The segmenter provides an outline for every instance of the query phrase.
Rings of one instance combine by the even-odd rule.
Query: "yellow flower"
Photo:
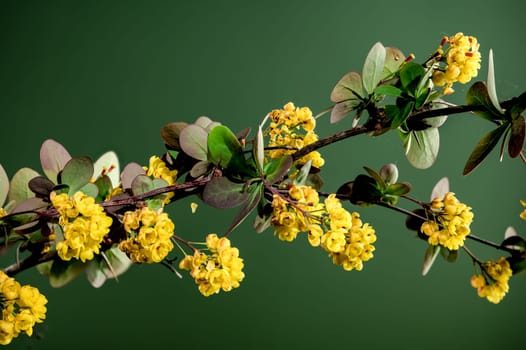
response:
[[[225,237],[219,238],[214,232],[206,236],[206,242],[210,255],[204,253],[200,251],[196,250],[193,256],[187,255],[179,264],[179,268],[183,270],[188,270],[196,283],[201,294],[205,296],[209,296],[218,293],[222,290],[226,292],[239,287],[241,282],[245,276],[242,270],[244,266],[243,260],[239,256],[239,250],[231,245],[230,240]]]
[[[470,207],[458,201],[453,192],[449,192],[445,194],[443,199],[435,198],[432,202],[430,208],[431,219],[423,223],[420,228],[421,232],[428,236],[428,243],[432,245],[440,245],[452,250],[458,250],[464,243],[466,237],[470,232],[470,225],[473,219],[473,214]]]
[[[302,148],[316,141],[318,137],[314,130],[316,125],[316,121],[308,107],[296,107],[291,101],[281,109],[271,111],[269,114],[271,122],[266,133],[270,137],[268,146],[275,149],[267,151],[267,155],[271,158],[278,158],[293,153]],[[294,162],[296,166],[300,166],[304,164],[309,160],[313,161],[312,166],[319,168],[325,164],[319,152],[312,152]]]
[[[16,337],[21,333],[25,333],[30,337],[33,333],[33,328],[36,323],[42,322],[45,318],[47,299],[35,288],[28,285],[21,286],[14,278],[8,276],[2,271],[0,271],[0,292],[2,295],[2,318],[0,321],[0,344],[7,345]]]
[[[165,259],[166,257],[174,247],[171,241],[174,233],[175,226],[166,213],[155,211],[148,207],[144,207],[133,211],[129,211],[124,214],[123,219],[124,228],[127,234],[127,239],[119,242],[119,249],[127,254],[131,261],[138,263],[158,263]]]
[[[444,86],[443,94],[447,95],[453,92],[452,86],[454,82],[459,82],[463,84],[469,82],[472,78],[477,76],[480,66],[481,56],[479,50],[479,44],[476,38],[469,36],[465,36],[462,32],[448,38],[444,38],[443,43],[437,51],[437,63],[433,70],[432,79],[433,83],[437,86]],[[445,43],[449,45],[444,49]]]
[[[509,263],[505,258],[501,257],[497,262],[488,261],[481,266],[486,276],[482,275],[478,275],[472,276],[470,280],[472,287],[476,288],[479,297],[485,298],[489,301],[495,304],[499,303],[504,297],[509,290],[508,282],[513,274]]]
[[[166,164],[162,159],[157,156],[151,156],[149,160],[149,167],[143,167],[147,174],[147,176],[152,176],[152,177],[161,179],[165,181],[170,185],[175,184],[177,177],[178,171],[169,169]],[[169,203],[174,194],[175,193],[171,192],[167,193],[163,201],[165,204]]]
[[[87,195],[79,191],[70,198],[64,193],[57,195],[54,191],[50,195],[51,203],[55,207],[59,214],[59,224],[63,230],[64,240],[57,243],[56,248],[59,257],[63,260],[79,259],[83,262],[93,259],[94,255],[100,253],[100,245],[106,234],[109,233],[112,222],[112,218],[105,214],[103,207],[96,203],[94,198]]]
[[[521,212],[520,217],[521,219],[526,220],[526,201],[521,200],[520,202],[521,204],[524,208],[525,209]]]
[[[20,289],[20,284],[12,278],[8,278],[3,282],[1,286],[0,291],[3,297],[7,300],[14,300],[18,298],[19,297]]]

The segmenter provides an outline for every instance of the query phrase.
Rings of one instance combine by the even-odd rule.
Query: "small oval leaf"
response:
[[[419,169],[426,169],[433,165],[437,157],[439,149],[439,132],[437,128],[428,128],[428,129],[416,131],[411,131],[404,143],[404,147],[406,152],[406,157],[410,164]]]
[[[353,99],[358,100],[362,99],[365,95],[363,88],[361,75],[357,72],[352,71],[344,75],[338,82],[333,89],[330,96],[331,101],[336,103],[345,101]]]
[[[188,126],[188,123],[182,122],[174,122],[167,124],[162,127],[160,133],[161,137],[165,144],[171,149],[175,150],[180,151],[181,149],[179,141],[180,134],[183,129]]]
[[[221,177],[214,177],[205,185],[203,192],[203,201],[209,205],[216,208],[230,208],[235,207],[246,201],[248,194],[246,190],[246,185],[243,183],[235,183],[223,176]]]
[[[281,180],[287,174],[293,163],[292,157],[289,155],[274,159],[269,162],[265,166],[265,179],[268,184],[273,184]]]
[[[9,191],[9,179],[7,174],[5,170],[1,164],[0,165],[0,207],[3,207]]]
[[[381,80],[387,79],[393,77],[399,69],[401,65],[406,59],[405,55],[399,49],[392,47],[385,47],[386,53],[384,68],[382,73]]]
[[[330,119],[330,123],[334,123],[338,122],[348,115],[351,111],[355,110],[361,103],[361,101],[356,99],[352,99],[345,101],[335,104],[331,111]]]
[[[135,178],[139,175],[146,175],[146,173],[143,167],[137,163],[133,162],[128,164],[127,164],[123,170],[121,176],[122,188],[126,190],[132,187],[132,183]]]
[[[87,157],[75,157],[68,161],[59,175],[59,180],[61,184],[65,184],[69,186],[69,194],[72,195],[85,185],[90,182],[93,177],[94,168],[93,163],[91,159]]]
[[[113,188],[118,187],[120,180],[120,169],[119,162],[117,154],[113,151],[108,151],[102,155],[95,161],[94,166],[94,170],[93,175],[95,181],[100,177],[106,175],[111,181]]]
[[[207,160],[208,155],[207,144],[208,133],[204,128],[198,125],[193,124],[189,125],[181,131],[179,139],[180,146],[184,153],[198,160]]]
[[[17,203],[21,202],[29,198],[34,197],[34,194],[31,190],[28,185],[29,181],[39,175],[37,172],[29,168],[22,168],[17,171],[11,180],[10,184],[10,188],[8,194],[8,201],[13,201]]]
[[[154,187],[153,180],[149,177],[145,175],[137,175],[133,180],[131,185],[131,189],[134,195],[139,195],[150,191],[154,189]]]
[[[64,167],[68,161],[72,158],[68,151],[59,143],[56,140],[49,139],[44,141],[42,145],[40,150],[40,154],[41,166],[44,173],[48,178],[56,184],[58,183],[57,177],[59,173]]]
[[[442,177],[435,185],[431,193],[430,200],[432,201],[436,198],[443,198],[450,190],[449,180],[448,177]]]
[[[379,82],[380,82],[385,63],[386,55],[386,49],[380,42],[376,42],[373,46],[369,52],[364,63],[362,74],[363,85],[366,91],[371,95]]]
[[[436,258],[440,252],[440,246],[438,245],[429,245],[426,250],[422,267],[422,274],[424,277],[428,273],[436,259]]]

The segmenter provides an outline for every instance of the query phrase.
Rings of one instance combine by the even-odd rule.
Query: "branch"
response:
[[[358,127],[351,128],[335,134],[312,143],[302,148],[298,151],[292,154],[292,159],[296,160],[318,149],[341,140],[371,131],[370,129],[364,126],[356,126]]]
[[[155,189],[141,194],[121,199],[115,199],[104,202],[98,203],[104,207],[133,205],[142,200],[154,197],[161,194],[191,189],[203,186],[211,180],[210,176],[205,178],[187,182],[181,184],[177,184]],[[190,192],[187,194],[191,194],[194,192]]]
[[[56,257],[57,253],[56,251],[53,251],[43,255],[31,255],[23,260],[19,262],[15,263],[4,268],[3,270],[8,276],[13,276],[23,271],[31,268],[42,263],[53,260]]]

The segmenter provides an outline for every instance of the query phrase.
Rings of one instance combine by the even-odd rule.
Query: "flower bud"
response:
[[[391,163],[389,163],[385,165],[380,169],[380,175],[381,177],[388,185],[396,183],[396,182],[398,178],[398,170],[395,164]]]

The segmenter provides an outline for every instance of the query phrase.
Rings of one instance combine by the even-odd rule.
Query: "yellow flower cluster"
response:
[[[148,176],[152,176],[152,177],[161,179],[165,181],[170,185],[175,184],[178,172],[177,170],[172,170],[167,167],[165,162],[157,156],[151,156],[149,160],[149,166],[144,168]],[[166,204],[170,202],[170,199],[174,196],[173,192],[171,192],[166,194],[166,196],[163,202]]]
[[[485,298],[489,301],[495,304],[499,303],[503,299],[509,288],[508,282],[513,273],[508,262],[505,258],[501,257],[497,262],[489,261],[483,264],[482,268],[489,278],[489,280],[483,275],[478,275],[472,276],[471,281],[470,280],[472,286],[477,289],[478,294],[481,298]]]
[[[66,193],[58,194],[52,192],[50,196],[51,202],[59,214],[59,224],[63,230],[64,240],[57,243],[56,249],[60,258],[67,261],[71,260],[72,258],[79,259],[83,262],[93,259],[95,254],[99,254],[100,245],[104,237],[109,231],[113,220],[105,214],[103,207],[96,203],[94,198],[78,191],[70,199]]]
[[[480,67],[481,57],[479,50],[479,44],[476,38],[470,36],[466,36],[462,33],[458,33],[448,38],[445,36],[437,52],[438,56],[437,58],[440,63],[445,61],[446,65],[437,67],[433,72],[432,79],[433,83],[438,86],[444,86],[444,94],[449,94],[453,93],[452,84],[458,81],[463,84],[469,82],[472,78],[477,76]],[[444,49],[445,43],[448,43],[448,47]]]
[[[300,186],[292,185],[288,192],[290,198],[294,203],[294,207],[281,196],[276,194],[273,197],[272,208],[273,206],[273,216],[270,222],[275,229],[274,234],[278,236],[280,240],[291,242],[296,238],[298,233],[307,231],[308,229],[317,230],[311,226],[321,222],[321,216],[324,212],[324,208],[323,204],[319,202],[318,192],[309,186]]]
[[[526,220],[526,201],[521,200],[520,202],[524,209],[521,213],[520,216],[521,219]]]
[[[363,268],[363,262],[370,260],[373,256],[373,252],[376,248],[372,245],[376,240],[375,229],[367,223],[363,224],[358,213],[354,212],[352,214],[343,208],[339,199],[332,193],[325,201],[325,206],[329,216],[329,229],[321,237],[321,247],[330,254],[335,265],[341,265],[346,271],[355,270],[361,271]]]
[[[33,333],[33,328],[36,323],[42,323],[46,316],[47,307],[46,309],[47,300],[45,296],[40,293],[38,289],[29,285],[25,285],[21,286],[16,280],[8,276],[2,271],[0,271],[0,304],[2,307],[2,318],[0,321],[0,345],[7,345],[16,337],[21,333],[25,333],[30,337]]]
[[[308,107],[296,107],[291,101],[285,105],[283,109],[273,110],[270,114],[271,123],[268,130],[268,134],[270,138],[268,146],[275,148],[267,152],[271,159],[278,158],[292,153],[318,140],[318,135],[313,131],[316,125],[316,121]],[[295,165],[304,165],[307,161],[312,160],[312,167],[320,168],[324,165],[324,161],[319,152],[314,151],[295,161]]]
[[[362,270],[364,261],[370,260],[373,256],[374,246],[372,245],[376,240],[375,230],[367,223],[363,224],[358,213],[350,213],[344,208],[335,194],[329,195],[322,204],[319,200],[318,193],[309,186],[300,186],[292,185],[289,191],[290,202],[279,195],[274,195],[272,204],[273,208],[273,215],[271,222],[275,229],[275,234],[282,240],[292,242],[300,232],[308,232],[308,241],[313,247],[321,246],[332,258],[334,264],[342,266],[346,270]]]
[[[231,245],[229,238],[223,237],[219,238],[216,234],[212,233],[206,237],[206,244],[209,251],[210,255],[198,250],[194,250],[194,255],[186,255],[179,265],[180,269],[190,271],[190,275],[194,278],[196,284],[198,284],[198,288],[202,295],[207,296],[219,293],[221,289],[226,292],[238,287],[245,276],[242,270],[244,266],[243,259],[239,257],[239,250]]]
[[[464,243],[465,238],[470,232],[470,225],[473,219],[473,214],[470,207],[458,201],[453,192],[447,192],[443,199],[435,198],[431,204],[431,208],[432,220],[427,221],[422,224],[420,230],[429,237],[428,242],[433,245],[440,245],[452,250],[458,250]]]
[[[7,215],[8,214],[6,210],[4,208],[0,207],[0,218],[1,218]]]
[[[154,263],[161,262],[170,252],[174,247],[171,241],[174,231],[175,226],[167,214],[163,212],[157,212],[148,207],[144,207],[133,211],[128,211],[124,214],[123,221],[124,228],[128,235],[127,239],[120,242],[119,246],[120,250],[126,253],[133,262],[140,263]]]

